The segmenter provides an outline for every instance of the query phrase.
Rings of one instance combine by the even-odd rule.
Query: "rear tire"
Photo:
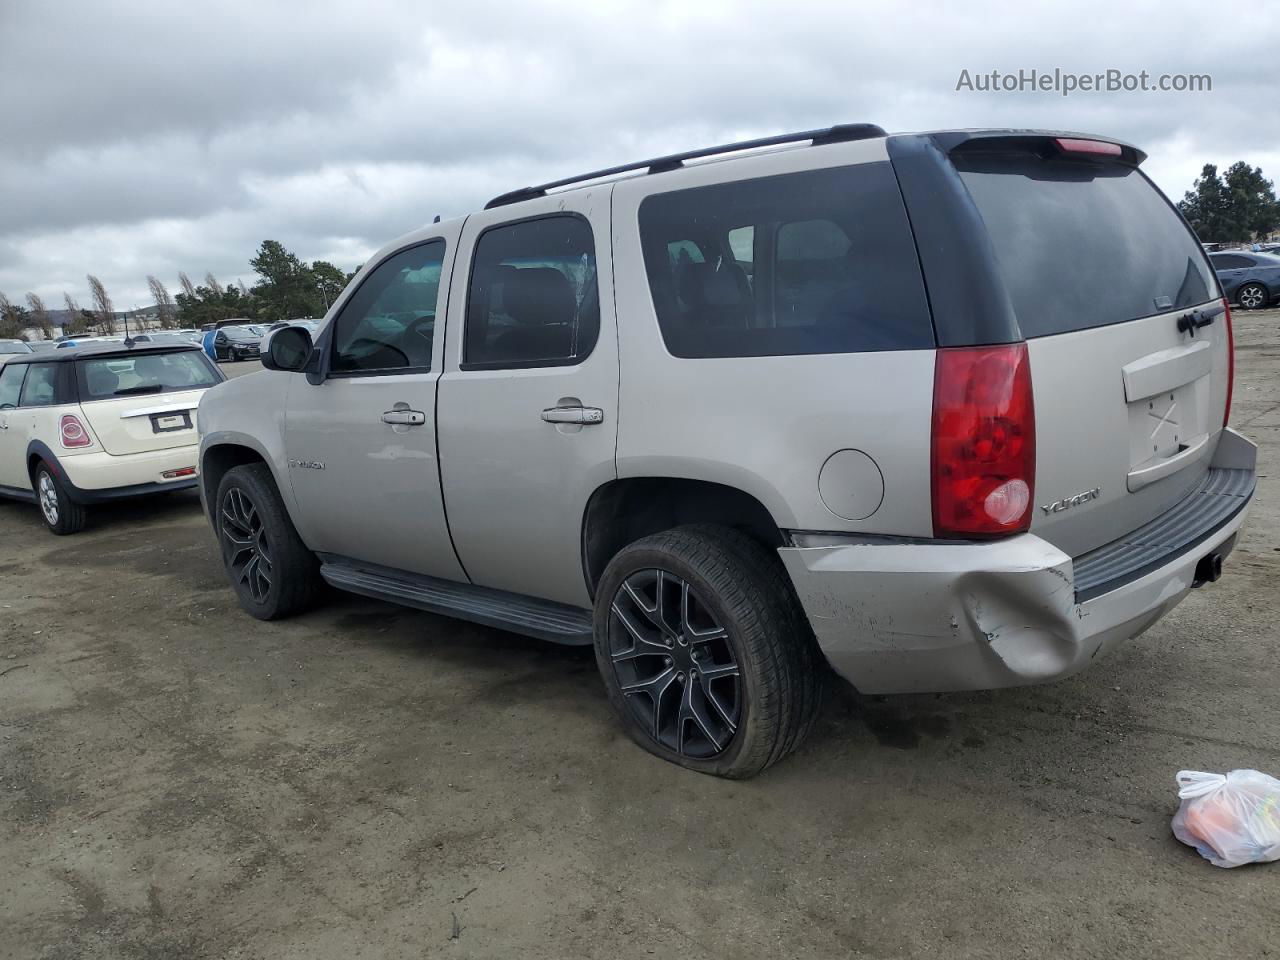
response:
[[[730,778],[753,777],[797,748],[811,730],[820,706],[827,668],[777,555],[753,539],[726,527],[700,525],[676,528],[638,540],[621,550],[609,563],[598,585],[594,617],[595,652],[610,702],[632,740],[656,756],[699,772]]]
[[[42,518],[50,531],[56,535],[68,535],[80,532],[84,528],[86,521],[86,512],[84,507],[71,499],[64,484],[45,463],[39,462],[34,473],[34,486],[37,502]]]
[[[281,619],[302,612],[314,603],[321,586],[318,561],[302,542],[288,515],[269,468],[263,462],[236,466],[226,472],[219,485],[215,505],[214,523],[226,572],[242,608],[253,617],[263,620]]]
[[[1255,282],[1250,282],[1241,286],[1237,291],[1236,298],[1240,307],[1245,310],[1260,309],[1266,307],[1270,298],[1269,292],[1263,284]]]

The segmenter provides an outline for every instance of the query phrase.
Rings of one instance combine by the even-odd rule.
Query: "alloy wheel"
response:
[[[38,486],[39,504],[43,515],[46,521],[51,527],[57,525],[59,519],[58,496],[52,477],[46,472],[41,471],[39,475]]]
[[[1239,296],[1240,305],[1246,309],[1256,309],[1261,307],[1265,298],[1262,289],[1255,285],[1248,285],[1240,291]]]
[[[656,742],[679,755],[699,759],[712,758],[728,748],[742,719],[742,685],[733,640],[688,582],[666,570],[648,569],[634,572],[623,581],[611,604],[608,644],[609,655],[619,688],[634,717]]]
[[[225,548],[226,562],[233,581],[246,587],[255,602],[264,603],[272,586],[273,569],[266,534],[259,511],[247,494],[237,486],[226,491],[220,510],[221,522],[221,535]]]

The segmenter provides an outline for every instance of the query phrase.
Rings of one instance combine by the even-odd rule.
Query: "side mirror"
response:
[[[266,348],[260,355],[262,365],[265,369],[292,372],[299,372],[304,369],[310,357],[313,345],[310,334],[302,327],[284,327],[268,334]]]

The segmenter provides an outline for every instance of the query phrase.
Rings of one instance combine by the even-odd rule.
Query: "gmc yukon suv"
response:
[[[268,620],[305,610],[322,584],[563,643],[592,644],[612,706],[635,741],[661,757],[716,776],[750,777],[794,749],[814,722],[826,663],[865,693],[993,688],[1061,679],[1148,628],[1195,586],[1218,578],[1254,490],[1255,446],[1227,427],[1232,377],[1231,318],[1217,280],[1195,236],[1141,170],[1144,154],[1127,143],[1075,134],[990,130],[888,136],[874,125],[847,125],[658,158],[505,194],[474,214],[424,227],[372,256],[313,336],[296,326],[271,333],[260,373],[215,386],[199,406],[201,489],[233,587],[247,613]]]

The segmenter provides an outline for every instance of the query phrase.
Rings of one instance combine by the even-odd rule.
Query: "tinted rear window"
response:
[[[914,243],[894,174],[887,161],[746,180],[652,195],[640,205],[639,225],[649,283],[663,338],[672,355],[692,358],[816,354],[930,348],[935,342]]]
[[[97,400],[123,396],[155,394],[205,388],[220,382],[221,377],[200,350],[186,350],[178,352],[111,355],[78,361],[82,400]]]
[[[1031,338],[1102,326],[1196,305],[1218,296],[1217,285],[1198,241],[1156,189],[1137,169],[1124,165],[1051,160],[1021,154],[968,156],[956,160],[961,177],[984,220],[1023,336]]]

